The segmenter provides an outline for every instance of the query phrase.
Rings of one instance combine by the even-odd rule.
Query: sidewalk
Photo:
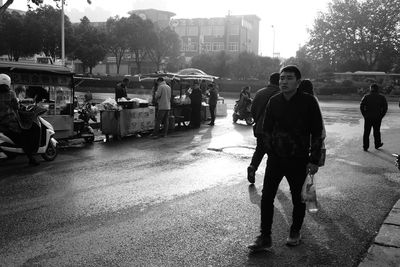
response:
[[[388,216],[381,226],[380,230],[373,243],[369,249],[367,254],[363,261],[359,265],[359,267],[393,266],[400,267],[400,201],[399,199],[388,215]]]

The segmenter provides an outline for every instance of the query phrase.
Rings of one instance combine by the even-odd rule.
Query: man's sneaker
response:
[[[272,247],[272,240],[270,235],[259,235],[253,243],[249,245],[248,246],[249,249],[256,252],[257,251],[266,251],[271,249]]]
[[[300,244],[302,236],[301,238],[301,236],[300,232],[290,231],[289,237],[287,239],[286,245],[291,246],[296,246]]]
[[[255,172],[256,172],[255,168],[251,165],[249,167],[248,165],[247,172],[247,178],[249,182],[249,183],[254,184],[255,182]]]
[[[375,144],[375,149],[378,149],[383,146],[383,145],[382,141],[380,144],[376,145]]]

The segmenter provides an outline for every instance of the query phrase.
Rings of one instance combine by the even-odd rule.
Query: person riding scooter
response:
[[[238,119],[245,120],[247,125],[252,125],[254,121],[251,114],[251,105],[252,101],[250,93],[250,88],[251,87],[247,86],[242,89],[240,93],[239,100],[237,100],[235,105],[234,107],[233,120],[235,123]]]
[[[16,144],[22,146],[23,149],[29,160],[29,165],[33,165],[35,166],[39,164],[33,156],[33,155],[37,150],[39,146],[38,142],[40,135],[40,127],[33,123],[29,129],[23,129],[20,127],[18,111],[18,100],[14,91],[11,90],[11,79],[8,75],[4,74],[0,74],[0,132],[8,137]]]

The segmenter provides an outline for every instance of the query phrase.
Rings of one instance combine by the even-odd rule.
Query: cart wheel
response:
[[[254,122],[253,118],[247,118],[246,121],[247,126],[248,125],[252,125]]]
[[[84,137],[85,142],[88,143],[93,143],[94,141],[94,136],[90,136],[88,137]]]
[[[56,145],[55,147],[51,141],[50,140],[47,148],[45,152],[46,153],[41,154],[42,158],[47,161],[53,161],[56,157],[58,153]]]

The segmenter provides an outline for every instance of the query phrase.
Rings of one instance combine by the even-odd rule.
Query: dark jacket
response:
[[[0,94],[0,132],[7,132],[9,131],[17,133],[21,132],[21,131],[17,118],[18,101],[14,91],[12,91],[8,89],[7,91],[1,91]]]
[[[314,96],[297,92],[290,100],[286,100],[281,92],[271,98],[267,105],[264,121],[263,128],[265,136],[265,146],[268,156],[274,156],[286,158],[308,158],[311,163],[318,165],[321,155],[321,151],[323,139],[323,123],[322,116],[318,102]]]
[[[215,106],[217,105],[218,97],[218,92],[216,88],[211,88],[209,91],[209,100],[208,102],[210,106]]]
[[[267,104],[270,98],[274,95],[280,92],[279,86],[271,84],[270,83],[267,87],[259,89],[256,93],[252,103],[251,109],[251,113],[253,118],[255,122],[254,129],[254,133],[255,137],[258,137],[262,135],[263,131],[263,127],[264,115]]]
[[[364,96],[361,101],[360,106],[360,110],[364,118],[369,119],[382,119],[385,115],[387,111],[388,107],[388,105],[385,97],[377,92],[371,92],[371,93],[364,95]]]
[[[126,98],[127,98],[127,93],[125,85],[122,83],[118,83],[116,87],[115,88],[115,100],[118,101],[118,99],[123,97]]]

